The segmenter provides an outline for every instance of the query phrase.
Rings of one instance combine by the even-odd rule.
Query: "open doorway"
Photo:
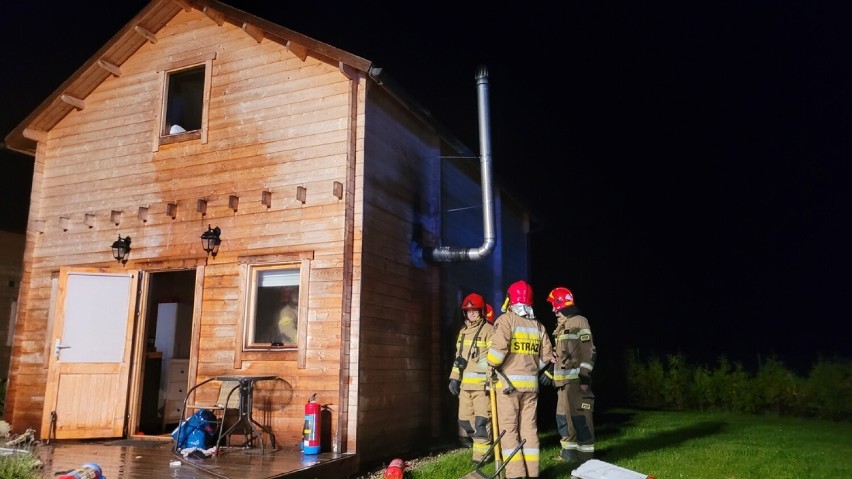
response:
[[[192,323],[196,276],[196,270],[183,270],[179,271],[151,272],[148,278],[145,313],[145,333],[144,337],[145,355],[137,434],[159,435],[171,432],[179,423],[182,404],[187,391],[189,358],[192,341]]]

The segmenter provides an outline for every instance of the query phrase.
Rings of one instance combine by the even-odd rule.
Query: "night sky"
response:
[[[382,67],[472,149],[478,150],[475,73],[481,63],[489,70],[493,159],[496,178],[531,207],[534,216],[531,259],[538,317],[553,322],[545,295],[559,284],[571,288],[581,309],[590,319],[600,354],[612,354],[625,347],[698,356],[726,353],[734,357],[777,354],[781,359],[811,360],[819,354],[852,356],[847,333],[852,282],[852,133],[852,32],[847,2],[703,2],[530,2],[502,4],[483,2],[324,2],[320,9],[311,2],[232,1],[227,3],[367,59]],[[6,6],[0,22],[3,72],[2,137],[10,131],[148,2],[89,0],[44,5],[18,1]],[[4,151],[2,229],[24,230],[28,193],[17,186],[30,183],[30,159]]]

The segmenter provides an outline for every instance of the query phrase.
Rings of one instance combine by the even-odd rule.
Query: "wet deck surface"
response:
[[[345,479],[357,474],[357,457],[353,454],[341,454],[325,453],[314,455],[304,455],[298,450],[277,449],[263,453],[258,449],[228,448],[216,456],[205,458],[185,458],[173,451],[174,441],[139,440],[125,441],[108,440],[104,441],[57,441],[38,447],[37,452],[44,464],[41,478],[55,478],[63,473],[80,467],[89,462],[97,463],[101,468],[106,479],[139,478],[226,478],[259,479],[281,478],[290,479]]]

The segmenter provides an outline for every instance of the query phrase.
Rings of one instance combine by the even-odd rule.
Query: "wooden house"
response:
[[[138,433],[163,434],[175,422],[187,387],[212,377],[237,374],[272,375],[279,379],[257,383],[254,395],[255,417],[274,432],[281,446],[296,446],[302,438],[305,404],[313,393],[330,414],[327,450],[357,454],[364,464],[420,449],[432,439],[455,432],[455,402],[446,389],[462,297],[473,289],[498,302],[507,284],[527,275],[526,211],[484,177],[491,156],[474,152],[447,132],[371,62],[225,4],[206,0],[153,0],[6,137],[6,147],[34,156],[34,172],[5,419],[17,430],[35,426],[43,438],[127,437]],[[476,258],[457,253],[489,242]],[[471,74],[471,94],[487,98]],[[283,296],[291,296],[288,314],[281,313]],[[512,248],[511,261],[502,261],[502,248]]]

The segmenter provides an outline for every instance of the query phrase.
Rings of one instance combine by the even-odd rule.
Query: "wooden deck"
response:
[[[263,454],[257,449],[227,448],[220,455],[204,459],[185,458],[173,451],[174,441],[144,440],[103,440],[99,441],[54,441],[37,449],[44,464],[41,478],[56,478],[61,473],[81,467],[84,463],[93,462],[101,466],[105,479],[141,478],[168,478],[189,479],[193,478],[290,479],[347,479],[357,473],[357,455],[325,453],[314,455],[304,455],[298,450],[277,449],[273,451],[268,450]],[[175,461],[179,461],[180,465],[171,465]]]

